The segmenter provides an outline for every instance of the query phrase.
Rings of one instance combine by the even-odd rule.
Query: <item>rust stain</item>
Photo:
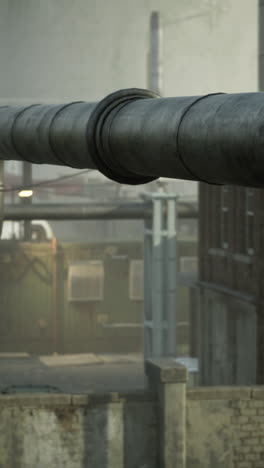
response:
[[[67,408],[68,409],[63,408],[63,409],[56,408],[54,411],[54,415],[55,414],[58,421],[63,430],[68,431],[72,430],[76,419],[75,409]]]

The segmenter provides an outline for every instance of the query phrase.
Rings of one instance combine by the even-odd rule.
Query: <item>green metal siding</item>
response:
[[[12,241],[0,241],[0,289],[1,293],[0,308],[0,352],[50,353],[55,351],[61,353],[96,352],[119,352],[140,351],[143,347],[143,301],[129,299],[129,266],[130,260],[143,259],[143,243],[133,242],[101,244],[86,244],[66,243],[58,244],[57,249],[49,243],[19,243]],[[104,301],[72,302],[68,301],[68,264],[81,260],[101,260],[104,265]],[[180,320],[186,321],[189,297],[185,287],[179,285]],[[196,255],[196,243],[192,241],[185,242],[179,241],[179,255],[192,256]]]

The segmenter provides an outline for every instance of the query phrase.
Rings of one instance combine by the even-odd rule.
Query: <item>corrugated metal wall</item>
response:
[[[3,351],[13,351],[44,352],[48,349],[52,348],[53,325],[52,308],[52,268],[53,258],[51,246],[48,244],[36,244],[33,248],[28,244],[21,245],[2,241],[0,244],[0,285],[1,295],[0,312],[1,316],[0,337],[0,349]]]

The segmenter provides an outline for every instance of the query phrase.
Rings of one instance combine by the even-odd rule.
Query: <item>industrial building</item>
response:
[[[263,190],[257,189],[231,186],[209,185],[201,183],[199,191],[200,220],[199,249],[199,279],[196,299],[198,314],[193,320],[193,337],[200,364],[200,384],[209,385],[264,384],[264,356],[263,331],[264,327],[263,298],[263,255],[264,251],[263,236]],[[260,0],[259,9],[259,90],[264,90],[264,68],[263,64],[264,36],[264,4]]]

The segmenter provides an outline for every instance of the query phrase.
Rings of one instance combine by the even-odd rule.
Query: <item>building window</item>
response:
[[[68,272],[68,300],[76,302],[95,301],[103,301],[104,277],[104,266],[102,261],[79,261],[70,264]]]
[[[198,258],[195,256],[189,257],[181,257],[180,260],[180,272],[183,273],[196,273],[198,270]]]
[[[255,214],[254,207],[255,197],[255,193],[254,189],[248,188],[250,189],[246,189],[246,207],[245,218],[246,216],[245,223],[245,244],[246,252],[249,256],[254,254],[254,224]]]
[[[230,190],[228,186],[223,186],[221,189],[221,204],[220,209],[221,227],[220,225],[221,233],[221,247],[224,249],[228,249],[229,246],[228,237],[229,208]]]
[[[129,299],[132,300],[143,300],[144,298],[144,267],[143,260],[131,260],[129,266]]]

